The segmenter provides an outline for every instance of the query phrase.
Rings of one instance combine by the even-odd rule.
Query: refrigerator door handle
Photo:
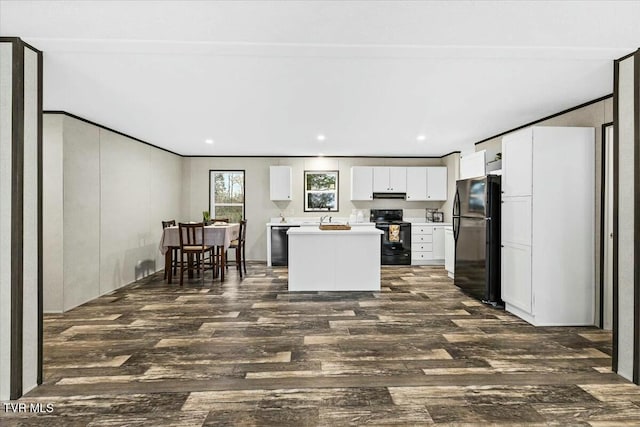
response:
[[[456,216],[460,215],[460,198],[458,189],[456,189],[456,192],[454,198],[452,212],[452,216]]]
[[[457,242],[459,234],[460,222],[460,217],[454,217],[453,220],[453,232],[454,242]]]

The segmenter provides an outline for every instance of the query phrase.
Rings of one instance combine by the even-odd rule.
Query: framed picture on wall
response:
[[[339,175],[338,171],[304,171],[304,212],[338,212],[338,201]]]

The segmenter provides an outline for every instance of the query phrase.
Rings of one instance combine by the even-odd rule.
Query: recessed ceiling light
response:
[[[323,153],[319,153],[318,156],[319,157],[324,157],[324,154]]]
[[[316,138],[319,141],[324,141],[326,140],[326,136],[323,134],[318,134]]]
[[[416,138],[417,141],[424,141],[426,140],[426,136],[423,134],[419,134]]]
[[[213,144],[214,142],[214,140],[212,139],[207,139],[206,138],[205,143],[209,144]]]

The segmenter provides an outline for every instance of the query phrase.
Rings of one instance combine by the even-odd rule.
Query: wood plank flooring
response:
[[[382,267],[382,292],[318,293],[287,293],[287,270],[253,263],[243,281],[232,270],[226,283],[194,280],[182,287],[163,284],[161,272],[61,315],[45,315],[45,384],[19,400],[25,403],[53,403],[54,413],[31,414],[0,411],[1,426],[35,425],[92,426],[215,426],[219,425],[330,426],[357,425],[582,425],[605,426],[640,425],[640,388],[610,372],[611,334],[593,327],[535,328],[508,313],[488,307],[464,295],[453,284],[442,267]]]

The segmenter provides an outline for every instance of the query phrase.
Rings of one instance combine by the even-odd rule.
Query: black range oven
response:
[[[381,265],[411,265],[411,223],[402,221],[403,213],[402,209],[372,209],[370,215],[370,221],[375,223],[377,228],[385,232],[381,237]]]

